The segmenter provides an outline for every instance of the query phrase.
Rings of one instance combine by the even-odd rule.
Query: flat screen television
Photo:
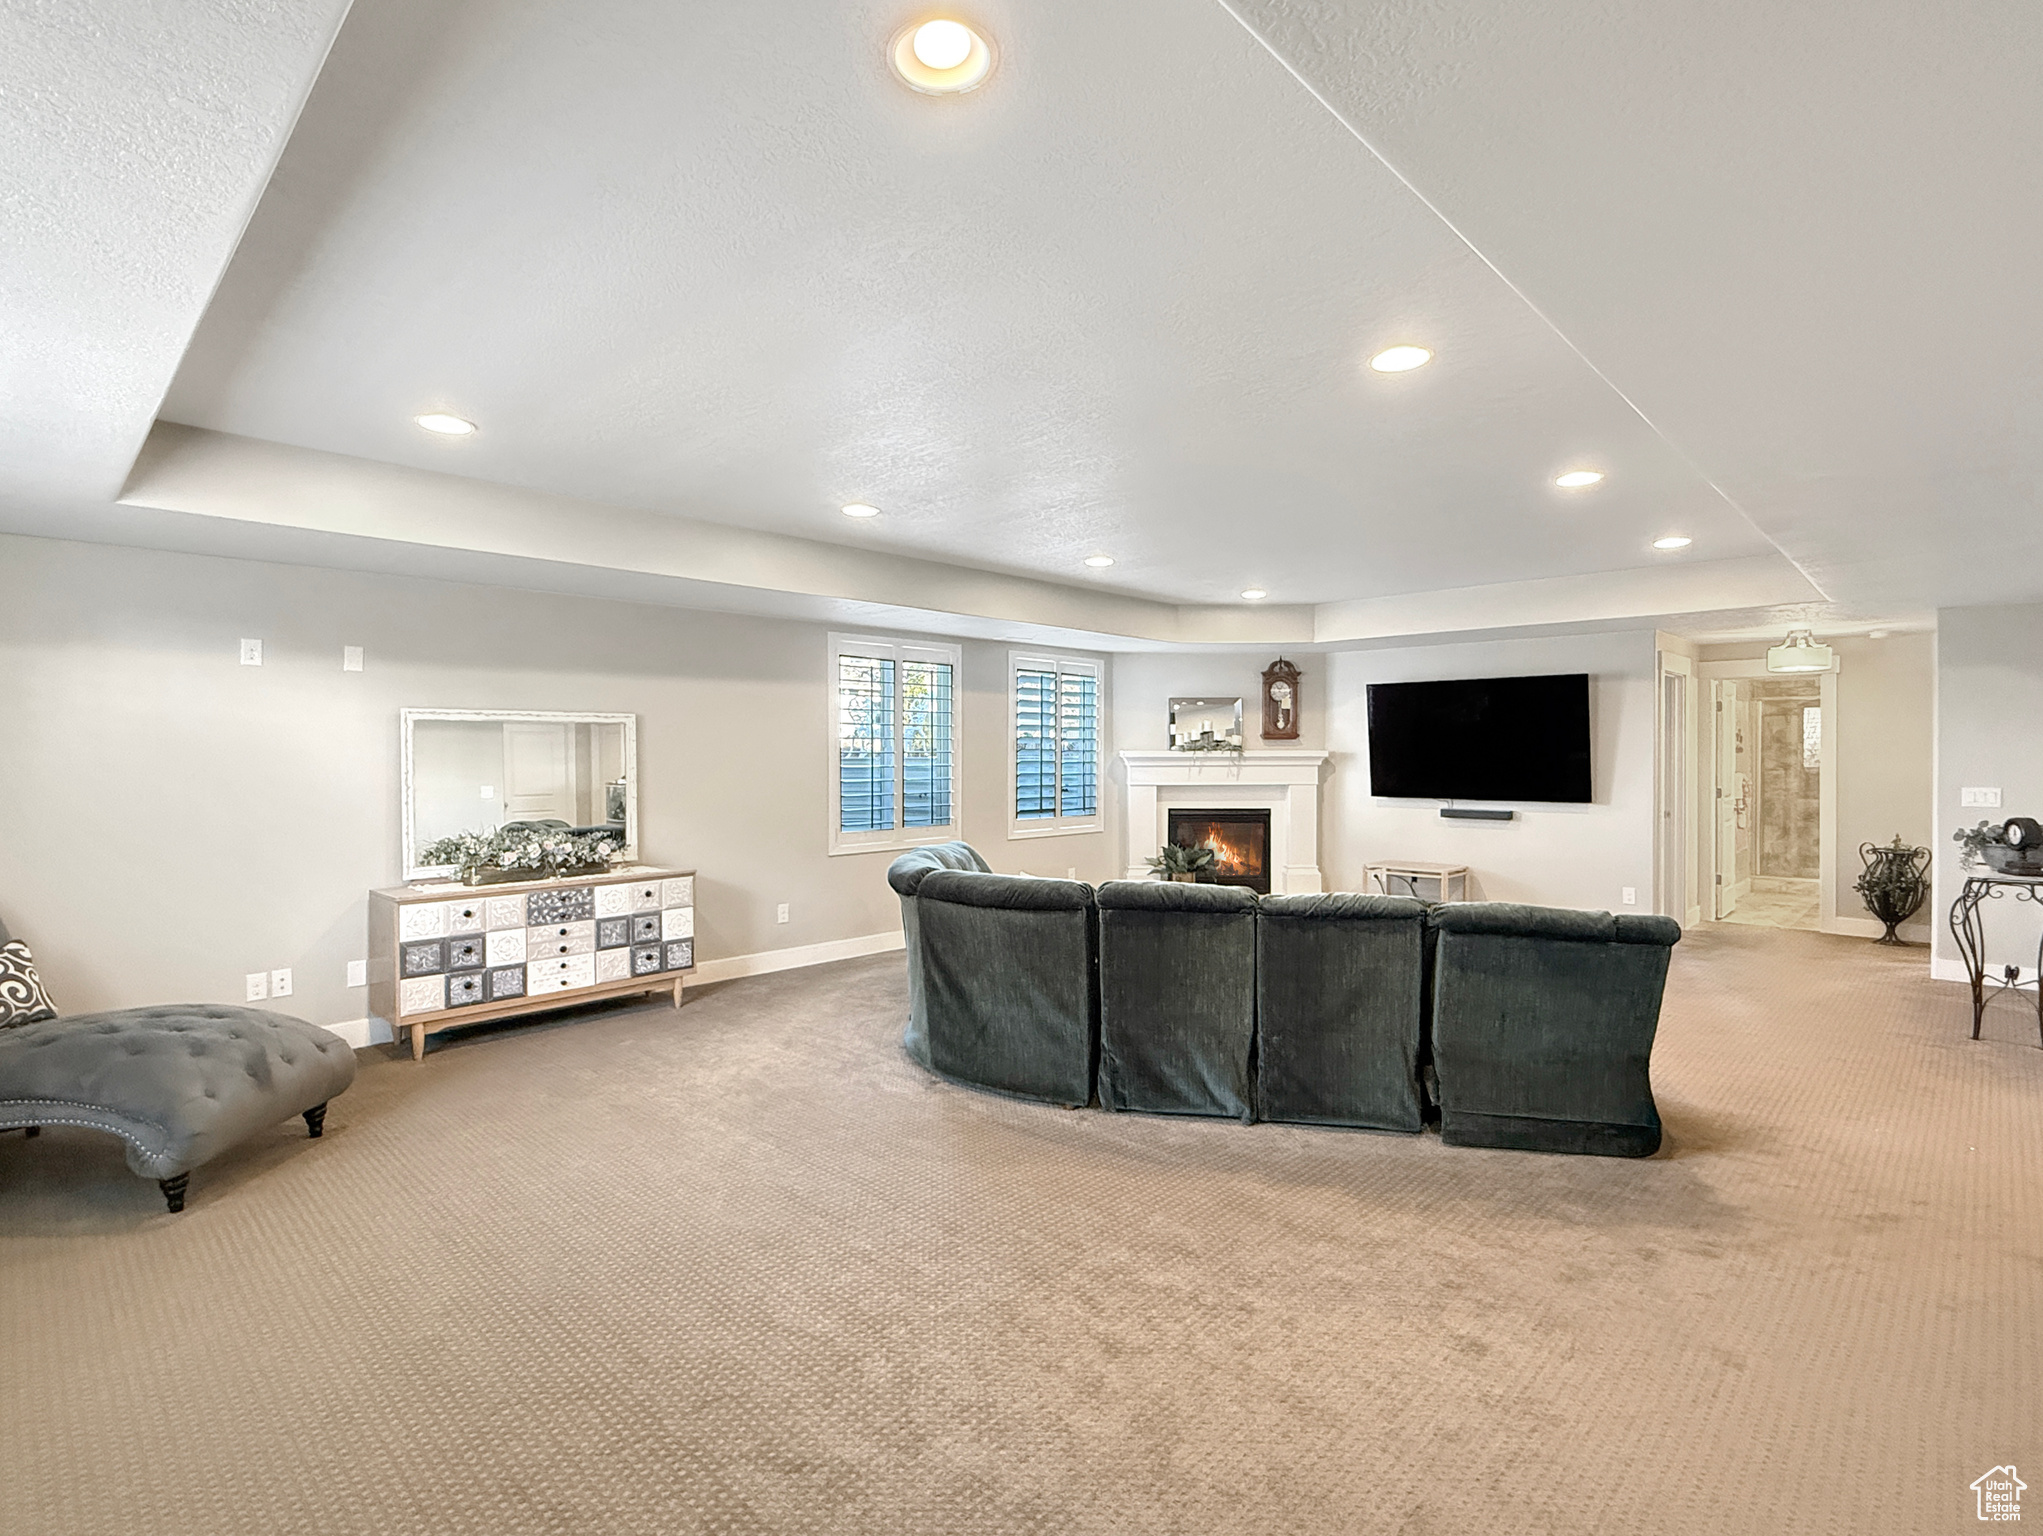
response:
[[[1373,684],[1367,690],[1371,793],[1378,797],[1585,803],[1591,800],[1591,745],[1588,674],[1555,675]]]

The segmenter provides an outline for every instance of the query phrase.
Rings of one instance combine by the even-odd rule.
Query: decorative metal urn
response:
[[[1888,945],[1898,945],[1897,926],[1919,912],[1931,890],[1927,872],[1932,857],[1929,848],[1907,846],[1897,834],[1891,845],[1863,844],[1860,849],[1864,870],[1854,885],[1871,914],[1885,925],[1885,933],[1875,942]]]

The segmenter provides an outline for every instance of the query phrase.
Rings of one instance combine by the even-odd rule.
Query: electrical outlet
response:
[[[1075,865],[1074,867],[1068,867],[1066,878],[1069,880],[1077,880]]]
[[[786,924],[789,920],[789,904],[783,903],[777,907],[777,923]]]
[[[366,962],[362,960],[349,960],[346,965],[346,986],[350,988],[358,988],[366,985]]]
[[[342,667],[344,672],[362,672],[364,668],[364,651],[362,646],[343,646]]]
[[[1966,787],[1961,789],[1961,807],[2000,808],[2002,804],[2002,790],[1998,787]]]
[[[1636,887],[1622,887],[1622,903],[1629,906],[1637,904],[1637,892]]]
[[[275,997],[287,997],[293,994],[292,973],[290,967],[273,970],[270,974],[270,996]]]
[[[487,801],[495,798],[495,786],[486,784],[480,786],[480,799]]]
[[[262,666],[262,641],[258,638],[241,638],[239,642],[239,663],[246,666]]]
[[[267,972],[258,972],[245,974],[245,1000],[250,1002],[266,1000],[269,994],[269,976]]]

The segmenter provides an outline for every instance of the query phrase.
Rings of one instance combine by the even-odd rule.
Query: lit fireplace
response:
[[[1218,809],[1210,810],[1170,808],[1168,812],[1168,837],[1171,842],[1187,847],[1209,847],[1215,852],[1215,865],[1197,875],[1198,882],[1245,886],[1265,895],[1271,891],[1268,858],[1270,812],[1266,809]]]

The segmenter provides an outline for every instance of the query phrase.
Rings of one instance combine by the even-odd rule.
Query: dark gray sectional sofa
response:
[[[1650,1156],[1662,1139],[1648,1068],[1671,947],[1681,936],[1673,920],[1497,903],[1424,904],[1405,898],[1344,894],[1260,897],[1242,887],[1121,881],[1094,888],[1079,882],[995,875],[967,844],[919,848],[895,861],[888,879],[902,899],[912,1010],[903,1045],[924,1067],[964,1084],[1065,1106],[1419,1132],[1434,1110],[1449,1144],[1619,1156]]]

